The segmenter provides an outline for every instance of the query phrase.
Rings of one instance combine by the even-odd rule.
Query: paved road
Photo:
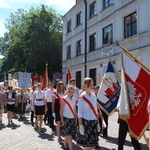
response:
[[[30,124],[30,114],[26,114],[26,120],[24,121],[20,121],[17,119],[13,119],[14,123],[15,124],[11,126],[7,126],[7,116],[5,112],[3,115],[3,123],[0,127],[0,150],[61,150],[62,146],[58,144],[56,134],[52,132],[50,128],[48,126],[44,125],[43,124],[43,129],[44,133],[40,134],[34,130],[34,129]],[[115,149],[117,150],[117,141],[118,131],[117,116],[117,112],[110,117],[109,118],[109,132],[108,130],[109,137],[106,139],[100,136],[99,139],[100,150],[110,150]],[[131,145],[129,135],[128,135],[126,139],[126,142],[124,148],[126,150],[133,150],[133,148]],[[145,143],[144,138],[141,138],[140,141],[142,148],[142,150],[148,150],[147,146]],[[84,148],[77,146],[74,140],[74,142],[74,150],[81,150]],[[145,134],[148,135],[148,132]]]

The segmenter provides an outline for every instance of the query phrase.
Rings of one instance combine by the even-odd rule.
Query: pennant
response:
[[[18,86],[23,89],[29,88],[31,86],[30,83],[31,73],[21,72],[19,72]]]
[[[47,87],[48,83],[48,74],[47,65],[46,63],[46,67],[43,78],[42,89],[43,90]]]
[[[72,75],[70,67],[68,67],[68,80],[69,82],[71,78],[72,80]]]
[[[130,108],[130,118],[128,119],[127,120],[128,125],[131,136],[132,136],[138,139],[142,136],[147,127],[148,123],[148,117],[147,106],[149,98],[150,92],[149,83],[150,79],[150,75],[136,62],[132,59],[124,52],[123,51],[123,55],[122,59],[124,67],[126,84],[128,89],[128,93]],[[123,84],[122,87],[123,88],[124,88]],[[125,96],[124,98],[126,98]],[[133,57],[134,59],[134,56]]]
[[[103,108],[103,112],[104,110],[106,114],[110,115],[116,108],[118,100],[120,93],[120,85],[118,80],[113,66],[111,62],[109,60],[107,67],[107,68],[102,81],[98,94],[97,99],[98,97],[97,101],[99,105],[100,104],[102,110]]]

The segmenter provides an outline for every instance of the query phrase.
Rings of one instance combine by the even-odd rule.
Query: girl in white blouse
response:
[[[79,130],[77,136],[77,143],[83,146],[85,150],[91,150],[97,145],[98,139],[98,132],[97,127],[98,119],[97,114],[98,116],[97,107],[97,98],[92,92],[94,85],[94,83],[92,79],[90,78],[85,78],[84,80],[83,87],[83,91],[80,98],[79,97],[78,104],[78,112],[79,126]],[[92,105],[93,109],[91,107]],[[90,106],[89,104],[90,102]]]
[[[66,149],[68,144],[70,150],[73,150],[72,135],[75,135],[76,133],[77,118],[76,115],[76,105],[77,101],[75,97],[73,95],[75,90],[73,86],[71,85],[70,84],[67,88],[66,93],[66,95],[62,98],[61,107],[60,113],[61,117],[62,126],[64,126],[64,128],[63,132],[65,136],[64,146]]]
[[[38,127],[38,123],[39,121],[39,133],[42,133],[41,129],[43,120],[43,116],[47,110],[47,104],[45,98],[44,94],[45,95],[44,91],[41,90],[42,86],[41,82],[40,84],[39,82],[37,86],[37,91],[34,92],[34,110],[36,115],[36,119],[35,128],[36,128]]]

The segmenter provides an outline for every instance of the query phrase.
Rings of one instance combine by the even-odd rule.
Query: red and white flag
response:
[[[132,136],[138,139],[141,137],[147,128],[148,122],[148,118],[147,105],[149,100],[150,90],[149,86],[150,76],[147,71],[146,71],[136,62],[132,59],[125,53],[123,52],[122,58],[125,77],[126,82],[129,101],[130,113],[130,117],[127,121],[129,129],[130,132]],[[126,98],[124,95],[126,94],[122,94],[121,96],[123,96],[120,98]],[[122,108],[126,106],[121,106]],[[124,82],[123,82],[121,83],[126,83]],[[125,92],[123,91],[122,91],[120,92]]]
[[[68,67],[68,84],[70,80],[71,78],[72,80],[72,75],[70,67]]]
[[[46,63],[46,67],[43,78],[42,89],[43,90],[47,87],[48,81],[48,74],[47,65]]]

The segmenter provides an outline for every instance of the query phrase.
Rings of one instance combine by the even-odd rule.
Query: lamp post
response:
[[[88,1],[84,0],[85,6],[85,60],[84,65],[85,73],[85,77],[87,77],[87,65],[86,67],[87,59],[87,2]]]

